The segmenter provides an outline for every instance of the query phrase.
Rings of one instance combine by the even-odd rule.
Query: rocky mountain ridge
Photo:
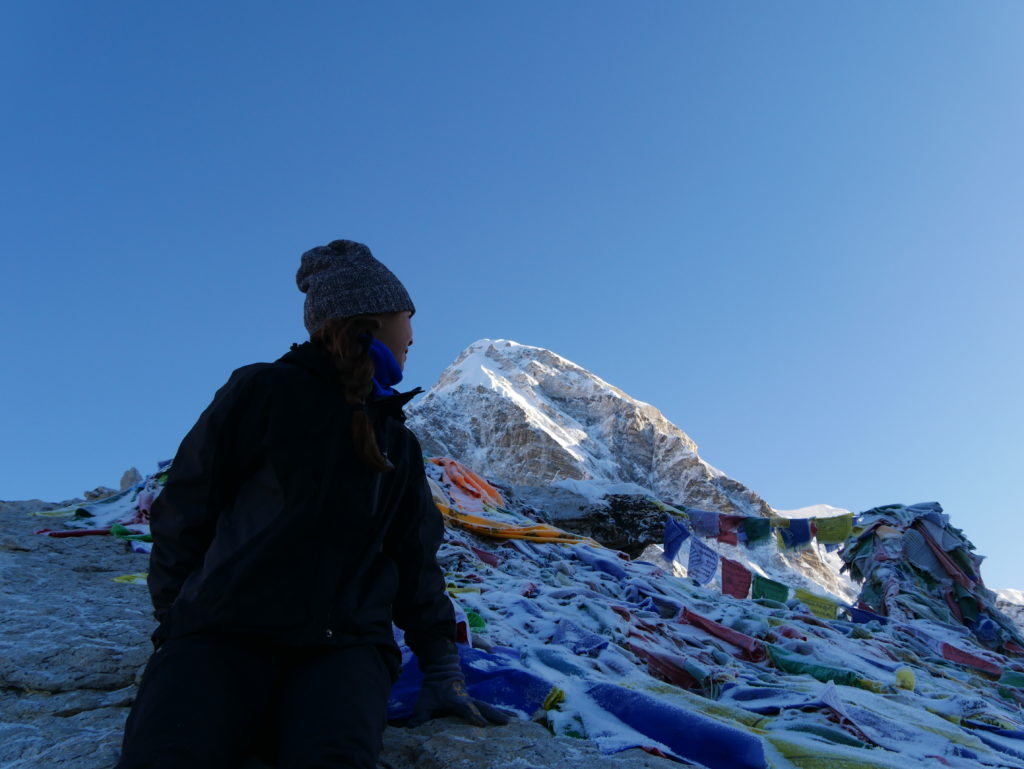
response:
[[[769,505],[754,492],[699,458],[697,444],[653,406],[636,400],[599,377],[551,351],[506,340],[482,339],[468,346],[444,372],[428,393],[409,408],[409,426],[417,433],[427,454],[454,457],[487,476],[522,486],[545,486],[564,480],[597,480],[636,484],[649,490],[659,499],[728,513],[769,515]]]

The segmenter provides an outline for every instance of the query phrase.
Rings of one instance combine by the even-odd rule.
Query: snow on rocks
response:
[[[492,678],[513,667],[538,677],[551,686],[542,715],[556,734],[585,736],[607,751],[635,745],[710,767],[759,766],[808,767],[829,763],[852,766],[1024,766],[1024,668],[1021,659],[978,648],[965,629],[917,619],[901,623],[826,621],[808,614],[800,605],[732,598],[673,575],[667,564],[645,563],[587,544],[557,545],[479,537],[451,527],[440,555],[453,597],[467,618],[467,642],[495,653],[489,671]],[[506,506],[499,511],[506,526],[517,511]],[[499,698],[495,703],[514,708],[517,702]],[[964,652],[959,656],[944,654],[951,646]]]
[[[566,481],[595,481],[632,484],[644,488],[658,498],[730,512],[768,515],[768,505],[750,490],[699,458],[696,444],[656,408],[635,399],[591,373],[551,351],[506,340],[483,339],[467,347],[421,400],[409,407],[409,425],[419,435],[427,453],[454,458],[497,481],[515,485],[543,486]]]
[[[1018,590],[1004,589],[995,591],[997,598],[997,608],[1012,620],[1020,633],[1024,634],[1024,591]]]

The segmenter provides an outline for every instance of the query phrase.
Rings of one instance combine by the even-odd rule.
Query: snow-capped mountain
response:
[[[995,590],[997,597],[997,608],[1014,620],[1018,627],[1024,632],[1024,591],[1011,589]]]
[[[695,442],[653,406],[637,400],[592,373],[549,350],[505,340],[482,339],[470,345],[454,361],[425,396],[409,408],[409,426],[418,434],[426,454],[455,458],[494,481],[504,482],[517,499],[535,508],[544,519],[636,555],[660,540],[663,514],[645,502],[646,495],[676,504],[728,513],[769,516],[804,517],[837,513],[838,509],[825,505],[794,511],[775,511],[757,494],[700,458]],[[841,571],[838,556],[811,549],[800,552],[781,552],[773,543],[753,550],[724,547],[730,557],[764,575],[811,589],[819,588],[848,602],[856,596],[856,588]]]
[[[699,458],[696,443],[653,406],[637,400],[574,363],[546,349],[519,344],[513,341],[482,339],[465,348],[426,395],[409,409],[409,424],[421,439],[425,453],[454,457],[487,476],[517,485],[542,486],[565,480],[597,480],[640,485],[662,500],[729,513],[769,515],[771,510],[760,496]]]

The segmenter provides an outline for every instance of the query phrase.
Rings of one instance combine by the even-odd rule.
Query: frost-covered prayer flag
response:
[[[665,522],[664,543],[664,550],[663,555],[665,559],[671,562],[675,559],[683,543],[690,536],[690,532],[681,522],[677,521],[671,516],[666,516]]]
[[[866,623],[872,621],[877,621],[883,624],[888,624],[889,618],[861,608],[846,605],[845,609],[849,614],[852,622],[857,623]]]
[[[714,578],[719,558],[718,554],[695,536],[691,541],[688,565],[688,576],[698,584],[703,585],[709,582]]]
[[[722,575],[722,593],[741,599],[746,598],[751,586],[752,576],[750,571],[740,563],[723,557],[721,561]]]
[[[837,616],[837,603],[827,598],[815,594],[803,589],[797,588],[795,591],[795,597],[805,605],[806,605],[813,615],[823,619],[835,620]]]

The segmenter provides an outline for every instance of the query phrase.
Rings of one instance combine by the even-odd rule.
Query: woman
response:
[[[418,722],[442,713],[456,713],[479,725],[506,722],[501,712],[468,698],[459,665],[452,608],[436,558],[444,527],[426,485],[419,443],[403,423],[402,406],[419,391],[395,392],[412,339],[413,304],[401,282],[361,244],[339,239],[303,254],[296,281],[305,295],[304,321],[311,338],[272,364],[258,363],[236,370],[184,439],[150,517],[154,543],[148,581],[158,626],[153,635],[155,648],[127,723],[120,769],[147,767],[239,767],[260,734],[280,767],[374,767],[381,745],[388,694],[401,666],[390,623],[401,626],[425,676],[413,719]]]

